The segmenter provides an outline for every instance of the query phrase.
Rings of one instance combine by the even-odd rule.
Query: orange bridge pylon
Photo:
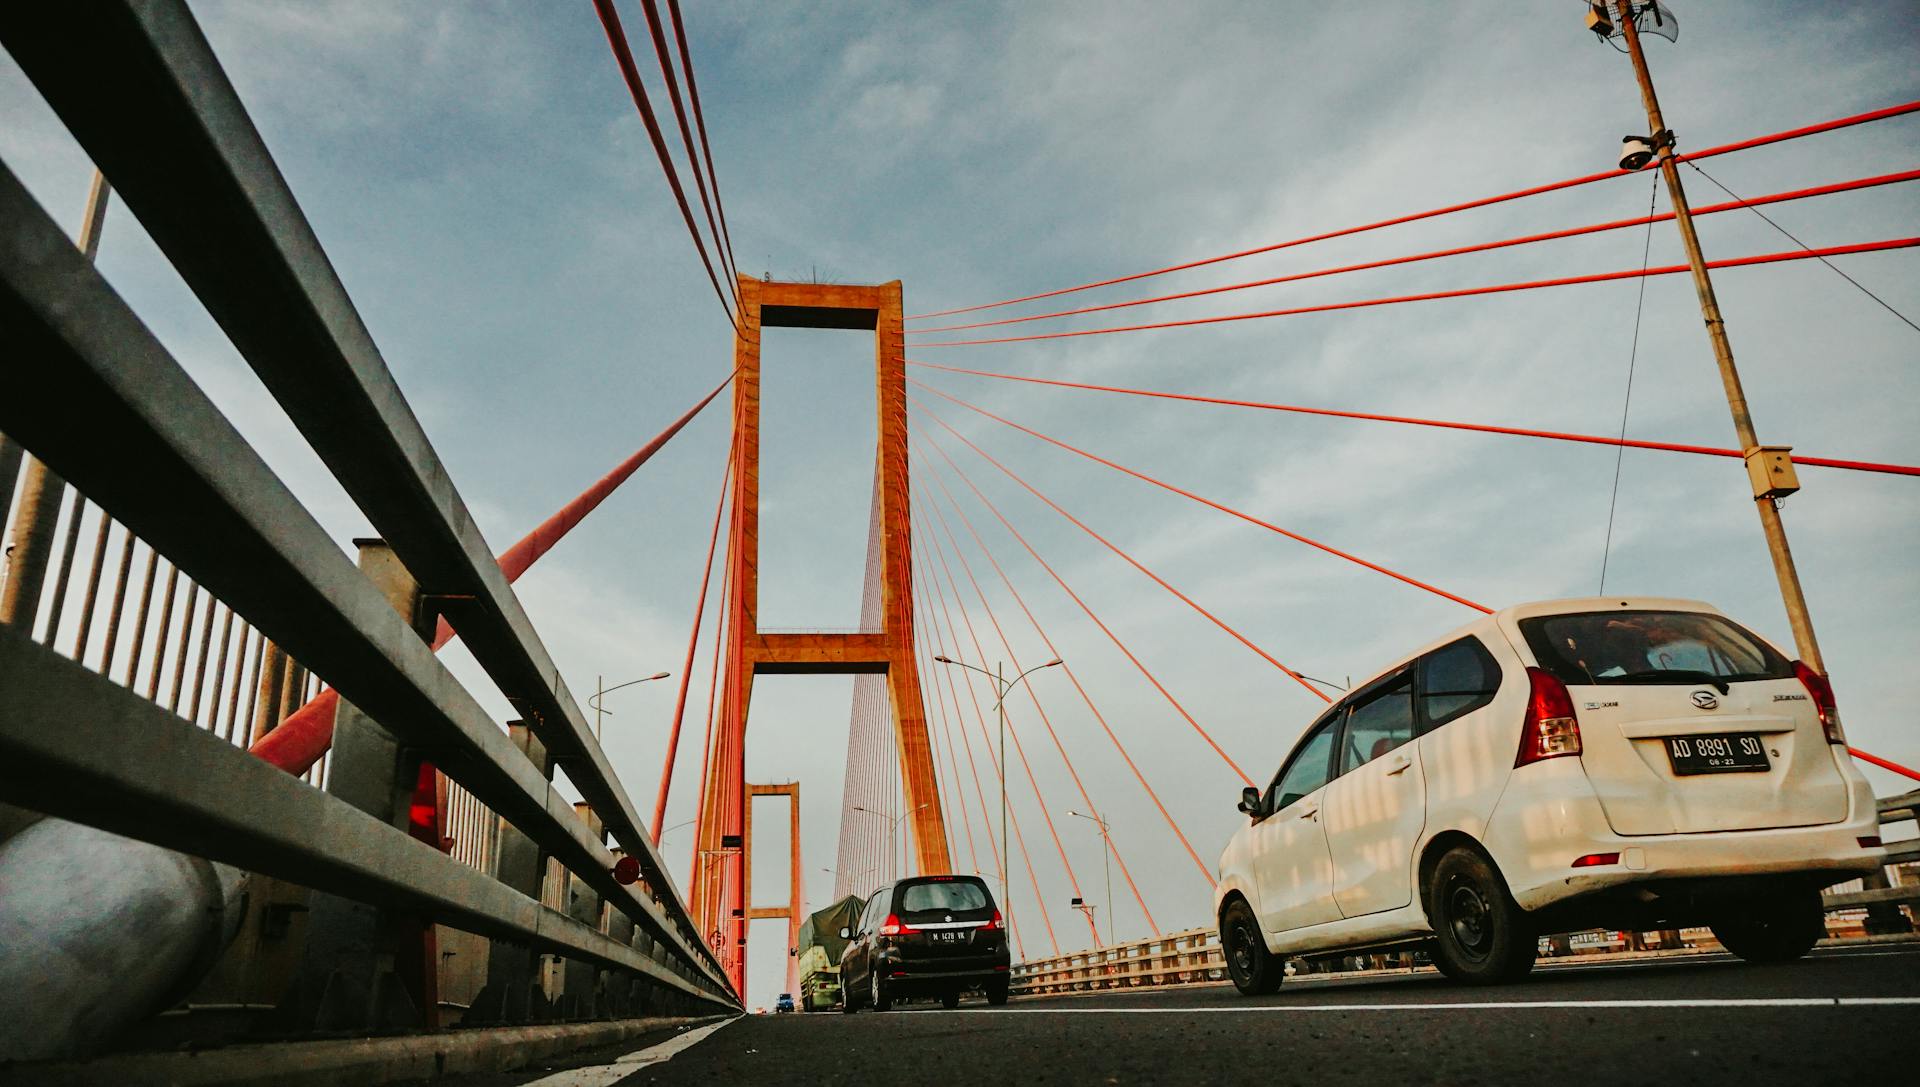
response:
[[[748,911],[746,860],[749,792],[745,778],[745,736],[753,679],[758,674],[880,674],[886,676],[917,872],[940,875],[950,871],[947,841],[913,649],[910,506],[901,286],[898,281],[875,286],[788,283],[741,278],[735,355],[733,512],[727,559],[730,581],[720,726],[704,784],[692,896],[692,913],[717,949],[738,991],[744,993]],[[880,629],[849,633],[762,633],[758,627],[758,601],[761,333],[763,327],[867,329],[875,331],[878,425],[876,489],[882,592]]]

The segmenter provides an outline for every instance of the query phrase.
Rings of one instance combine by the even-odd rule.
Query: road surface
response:
[[[1483,1084],[1530,1082],[1566,1087],[1627,1083],[1743,1085],[1894,1082],[1911,1074],[1920,1053],[1920,945],[1870,945],[1819,950],[1796,964],[1759,967],[1719,955],[1609,963],[1542,965],[1525,983],[1489,988],[1459,987],[1433,975],[1289,980],[1275,996],[1249,1001],[1224,984],[1016,1000],[1001,1010],[970,1001],[954,1012],[919,1004],[884,1013],[747,1016],[715,1023],[697,1040],[669,1035],[581,1056],[563,1065],[458,1081],[465,1087],[608,1087],[613,1084],[846,1084],[850,1085],[1149,1084],[1315,1085],[1406,1083]],[[645,1049],[659,1041],[678,1050]]]

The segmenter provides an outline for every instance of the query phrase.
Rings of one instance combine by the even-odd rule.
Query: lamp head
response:
[[[649,681],[665,679],[670,677],[671,673],[666,671],[663,671],[648,677],[647,677]]]
[[[1637,171],[1645,167],[1652,159],[1655,153],[1653,143],[1648,137],[1630,136],[1623,137],[1621,153],[1618,163],[1621,170]]]
[[[950,664],[956,663],[952,660],[944,655],[937,655],[933,658],[937,663]]]
[[[1041,666],[1044,667],[1051,667],[1058,666],[1063,664],[1063,660],[1057,657]]]

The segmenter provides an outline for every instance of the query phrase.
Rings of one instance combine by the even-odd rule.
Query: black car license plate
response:
[[[936,930],[929,934],[934,943],[950,944],[963,942],[967,936],[965,932],[954,930]]]
[[[1765,747],[1756,734],[1704,734],[1688,736],[1667,737],[1664,741],[1671,764],[1677,776],[1738,772],[1765,772],[1772,768]]]

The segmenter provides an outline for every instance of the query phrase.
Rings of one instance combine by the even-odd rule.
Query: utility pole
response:
[[[1739,442],[1754,485],[1754,501],[1767,542],[1798,653],[1809,667],[1822,675],[1826,672],[1775,496],[1793,488],[1767,489],[1761,481],[1768,478],[1764,460],[1772,452],[1759,444],[1675,159],[1672,133],[1666,128],[1645,57],[1631,0],[1614,0],[1622,31],[1640,87],[1661,172],[1666,182],[1675,219],[1687,254],[1704,321],[1716,359]],[[1785,470],[1791,479],[1790,460]]]

